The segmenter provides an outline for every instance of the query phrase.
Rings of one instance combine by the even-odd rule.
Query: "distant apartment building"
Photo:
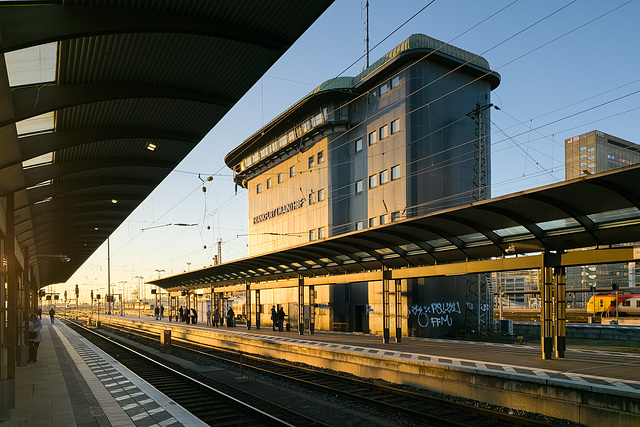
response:
[[[565,178],[569,180],[588,174],[593,174],[638,163],[640,163],[640,145],[605,133],[597,130],[565,139]],[[633,263],[609,264],[573,267],[567,268],[567,288],[593,289],[604,289],[634,287],[640,283],[640,269]],[[588,301],[588,293],[581,298]]]
[[[490,197],[490,93],[500,83],[500,76],[492,71],[484,58],[421,34],[414,34],[355,77],[337,77],[324,83],[255,133],[227,155],[224,162],[233,170],[235,182],[248,190],[249,230],[249,255],[262,254],[369,228]],[[336,322],[348,324],[351,331],[379,333],[382,325],[380,294],[366,282],[346,285],[329,285],[318,291],[316,327],[323,329],[321,317],[326,314]],[[426,279],[402,284],[407,306],[425,307],[434,302],[455,302],[459,317],[464,318],[466,281],[454,278],[439,278],[425,285]],[[461,328],[459,319],[436,330],[412,324],[414,318],[407,318],[403,326],[404,334],[442,335]],[[298,299],[284,290],[275,290],[261,293],[261,302],[269,304]]]

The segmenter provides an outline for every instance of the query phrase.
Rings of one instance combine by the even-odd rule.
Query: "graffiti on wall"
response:
[[[413,317],[419,326],[424,328],[428,327],[432,327],[436,328],[446,326],[451,326],[456,315],[463,315],[458,301],[444,301],[442,302],[436,302],[426,305],[414,305],[407,309],[407,318],[408,320]]]

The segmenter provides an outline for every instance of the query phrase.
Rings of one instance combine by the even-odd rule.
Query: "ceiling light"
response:
[[[114,199],[113,200],[112,198],[111,203],[114,204],[118,203],[118,200]]]
[[[156,145],[152,143],[148,143],[148,146],[147,144],[146,149],[150,151],[154,151],[156,149]]]

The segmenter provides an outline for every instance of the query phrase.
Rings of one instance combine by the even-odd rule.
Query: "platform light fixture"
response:
[[[156,145],[152,143],[148,143],[146,147],[147,150],[151,151],[155,151],[156,147],[157,147]]]

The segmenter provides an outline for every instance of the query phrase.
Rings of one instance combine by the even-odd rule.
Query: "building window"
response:
[[[593,148],[590,148],[586,151],[590,152],[594,152],[595,151],[595,147],[591,147]]]
[[[266,188],[268,189],[272,187],[272,182],[271,178],[268,178],[266,182]]]
[[[317,201],[319,202],[324,200],[324,189],[319,189],[317,193]]]
[[[388,172],[389,171],[385,170],[381,172],[380,173],[379,175],[380,177],[379,181],[380,185],[381,185],[387,182],[388,180]]]
[[[361,193],[363,190],[363,184],[362,180],[357,180],[355,184],[355,189],[356,193]]]
[[[364,223],[363,221],[359,221],[357,222],[356,223],[356,230],[363,230],[364,228]]]
[[[374,174],[374,175],[369,176],[369,188],[373,188],[377,186],[377,175]]]
[[[257,194],[261,193],[262,190],[261,185],[262,184],[257,184],[256,189]]]
[[[309,230],[309,241],[311,241],[315,240],[315,230]]]
[[[318,228],[317,231],[317,238],[320,239],[324,238],[323,232],[323,228]]]
[[[390,82],[391,84],[391,88],[393,88],[398,85],[400,81],[400,77],[396,75],[397,76],[392,77]]]
[[[324,162],[324,156],[323,151],[321,151],[317,153],[317,163],[320,164]]]
[[[391,134],[395,134],[395,133],[399,132],[400,128],[400,119],[397,119],[391,122]]]
[[[376,101],[378,96],[378,88],[375,88],[369,92],[369,103],[372,103]]]
[[[588,164],[585,162],[581,162],[580,165],[580,167],[584,167]]]
[[[581,156],[580,154],[580,159],[584,159],[588,157],[587,156],[586,154],[582,154]]]
[[[389,89],[389,82],[386,82],[379,86],[380,93],[380,97],[381,96],[386,93]]]
[[[295,175],[295,166],[291,166],[289,169],[289,177],[294,177]]]
[[[379,218],[379,224],[382,225],[386,223],[385,219],[385,215],[381,215]]]
[[[383,125],[385,126],[380,127],[379,132],[379,140],[382,140],[388,137],[388,125]]]
[[[362,138],[360,138],[355,141],[355,151],[358,152],[362,150],[363,148],[363,142]]]
[[[310,168],[314,167],[314,156],[310,156],[308,159],[308,168]]]
[[[310,193],[308,197],[309,205],[315,204],[314,203],[314,197],[313,193]]]
[[[282,173],[278,173],[277,177],[277,181],[278,183],[282,183]]]
[[[373,145],[376,141],[376,131],[369,133],[368,138],[368,144],[369,146]]]
[[[391,167],[391,180],[395,180],[399,178],[400,176],[400,166],[398,165]]]
[[[369,218],[369,228],[374,227],[375,225],[375,218],[373,217],[371,218]]]
[[[400,213],[398,212],[392,212],[391,215],[391,222],[393,222],[397,221],[400,217]]]
[[[587,147],[585,146],[583,146],[578,150],[582,151],[587,150]]]

